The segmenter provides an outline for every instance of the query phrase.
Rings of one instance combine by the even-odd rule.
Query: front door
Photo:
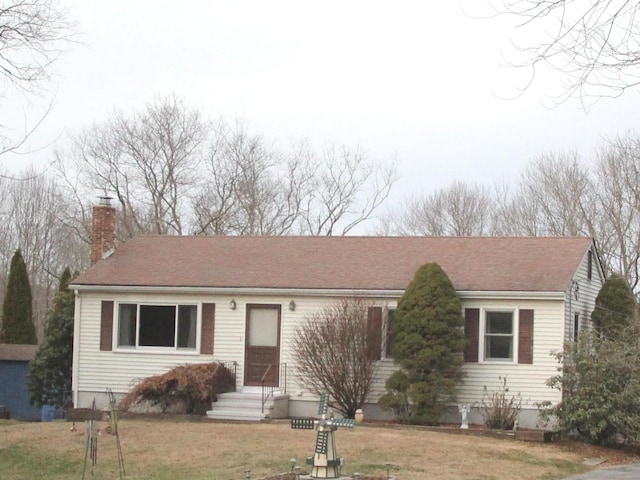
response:
[[[280,330],[281,316],[281,305],[266,305],[248,304],[246,316],[245,357],[245,373],[244,386],[260,386],[264,381],[264,385],[277,387],[279,383]]]

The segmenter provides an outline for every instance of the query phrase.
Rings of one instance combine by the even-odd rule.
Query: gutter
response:
[[[128,293],[183,294],[226,295],[284,296],[346,297],[379,298],[397,299],[403,294],[405,290],[391,289],[380,290],[362,289],[319,289],[244,287],[240,288],[228,287],[184,287],[168,286],[84,285],[73,284],[69,287],[74,288],[79,292]],[[459,299],[520,299],[524,300],[531,299],[545,299],[564,300],[567,292],[561,291],[457,291]]]

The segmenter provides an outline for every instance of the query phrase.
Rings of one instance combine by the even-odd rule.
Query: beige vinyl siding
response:
[[[305,297],[257,295],[246,296],[210,295],[101,294],[81,292],[80,310],[81,328],[75,384],[86,404],[94,393],[97,397],[111,387],[115,393],[125,394],[140,379],[165,372],[178,365],[213,361],[238,362],[237,379],[239,389],[243,384],[246,304],[278,304],[282,306],[281,315],[280,362],[287,364],[287,391],[293,400],[315,400],[315,396],[308,392],[308,382],[296,373],[296,360],[291,352],[291,344],[297,326],[318,310],[337,301],[332,297],[310,296]],[[197,340],[198,349],[195,353],[170,352],[166,353],[135,351],[99,351],[100,309],[102,300],[112,300],[116,302],[155,303],[215,303],[214,356],[199,354],[200,331]],[[561,300],[465,300],[462,306],[470,308],[517,308],[534,310],[534,348],[532,365],[478,363],[465,365],[466,378],[459,390],[459,401],[479,405],[484,385],[490,390],[499,386],[498,376],[506,376],[512,393],[520,392],[526,407],[545,400],[556,402],[561,394],[546,387],[545,381],[556,372],[556,362],[549,352],[561,350],[563,342],[563,316],[565,305]],[[385,392],[384,381],[397,368],[392,359],[384,359],[377,362],[377,370],[368,401],[373,404]],[[395,308],[395,300],[374,297],[370,303],[387,308]],[[294,311],[289,310],[289,303],[293,299],[296,305]],[[232,310],[229,305],[232,298],[236,301],[236,309]]]
[[[296,369],[296,360],[292,353],[291,344],[293,340],[297,326],[301,324],[308,318],[325,307],[333,304],[340,299],[328,297],[295,297],[296,307],[294,312],[289,311],[288,305],[291,298],[287,298],[283,303],[282,341],[281,350],[281,361],[287,364],[287,392],[298,400],[316,400],[315,396],[308,391],[309,383],[299,375]],[[377,361],[376,381],[372,384],[372,391],[369,397],[375,401],[384,391],[384,382],[393,369],[388,368],[394,363],[389,360]],[[368,299],[372,306],[395,307],[395,301],[391,302],[387,299],[377,298]]]
[[[104,402],[104,395],[107,389],[112,389],[114,393],[121,394],[128,392],[135,383],[141,379],[162,373],[179,365],[207,361],[211,361],[212,356],[201,356],[196,353],[173,352],[169,353],[144,353],[140,351],[99,351],[101,301],[107,300],[134,302],[169,303],[173,302],[198,303],[195,298],[181,299],[168,297],[140,296],[106,297],[86,294],[82,296],[80,318],[81,341],[78,346],[78,360],[75,373],[75,385],[79,392],[96,394],[98,405]],[[84,407],[89,405],[78,405]]]
[[[315,400],[315,396],[308,392],[309,383],[297,374],[296,361],[291,351],[291,344],[297,326],[322,308],[337,302],[333,297],[236,296],[127,294],[110,294],[82,293],[80,305],[81,328],[76,377],[76,385],[85,403],[94,395],[100,397],[109,388],[118,394],[125,394],[138,381],[149,376],[161,374],[178,365],[214,361],[237,362],[237,388],[242,388],[244,376],[245,317],[247,304],[278,304],[282,306],[281,315],[280,362],[287,365],[287,392],[301,400]],[[214,355],[199,355],[199,347],[195,353],[170,352],[130,351],[123,350],[99,351],[101,304],[104,299],[116,302],[149,303],[189,303],[194,304],[215,303]],[[392,360],[377,361],[378,369],[370,397],[374,402],[384,391],[384,380],[394,369]],[[395,307],[395,303],[381,298],[371,300],[372,305]],[[289,303],[293,299],[296,305],[294,311],[289,310]],[[236,301],[236,309],[232,310],[229,305],[232,298]],[[201,336],[198,332],[198,348]]]
[[[297,325],[322,308],[337,301],[333,297],[236,296],[127,294],[113,294],[105,295],[82,293],[81,298],[81,342],[78,346],[78,357],[77,388],[85,402],[90,398],[89,394],[103,393],[109,388],[119,394],[126,394],[137,381],[149,376],[161,374],[178,365],[214,361],[237,362],[237,388],[242,388],[244,377],[244,356],[246,304],[278,304],[282,306],[280,349],[280,362],[287,365],[287,392],[301,400],[315,400],[315,396],[308,391],[308,382],[297,374],[296,361],[291,352],[291,346]],[[192,353],[175,352],[127,351],[123,349],[111,351],[100,351],[100,309],[102,300],[112,300],[116,303],[115,312],[119,302],[146,303],[188,303],[192,304],[216,303],[213,356],[199,354],[200,331],[198,327],[197,351]],[[378,361],[378,370],[370,398],[374,401],[384,392],[384,379],[394,371],[393,360]],[[395,301],[391,302],[387,299],[371,299],[372,305],[395,306]],[[292,299],[296,303],[295,310],[291,311],[288,304]],[[236,309],[232,310],[229,305],[232,298],[236,301]],[[117,317],[113,322],[117,327]]]
[[[534,407],[535,404],[546,400],[556,402],[560,399],[560,393],[546,386],[546,380],[557,373],[557,361],[551,353],[561,351],[563,343],[563,302],[556,300],[525,301],[521,300],[498,300],[494,299],[483,301],[463,301],[463,308],[498,309],[534,309],[534,341],[533,364],[524,364],[488,362],[465,363],[463,368],[465,373],[464,383],[458,388],[458,402],[479,406],[482,399],[484,386],[491,392],[500,386],[499,377],[507,376],[509,389],[514,394],[518,392],[522,395],[523,407]],[[380,396],[386,392],[384,385],[386,378],[398,368],[392,359],[379,361],[374,384],[368,398],[369,403],[376,403]]]
[[[371,389],[367,398],[367,403],[376,403],[381,396],[386,393],[385,384],[386,379],[395,371],[400,367],[391,359],[384,359],[377,362],[376,374],[375,374]]]
[[[530,301],[492,300],[488,301],[469,301],[464,303],[462,307],[484,309],[505,308],[534,309],[533,364],[522,364],[491,362],[465,363],[464,368],[465,374],[464,383],[458,390],[458,402],[480,406],[485,385],[489,392],[495,391],[500,383],[500,377],[506,377],[511,394],[521,393],[523,408],[534,407],[536,403],[544,401],[558,402],[561,393],[546,386],[545,381],[557,373],[557,363],[553,353],[561,351],[563,344],[563,302],[551,300]]]
[[[579,312],[580,318],[581,328],[591,328],[591,314],[595,306],[595,300],[603,284],[604,280],[598,267],[595,251],[593,253],[592,279],[588,279],[588,252],[586,252],[572,280],[578,285],[578,299],[575,298],[575,284],[571,286],[567,286],[567,290],[565,304],[565,341],[569,342],[573,341],[574,321],[574,314]]]
[[[242,386],[244,360],[245,324],[245,304],[238,298],[230,297],[206,297],[206,301],[216,304],[214,332],[214,351],[213,359],[225,362],[238,362],[236,373],[237,377],[236,389]],[[232,299],[236,302],[236,310],[230,309],[230,303]]]

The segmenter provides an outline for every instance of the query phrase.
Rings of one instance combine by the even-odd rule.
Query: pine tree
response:
[[[52,405],[60,408],[65,406],[71,399],[72,358],[74,315],[74,296],[72,291],[67,288],[72,278],[68,267],[62,274],[58,291],[54,298],[52,307],[49,313],[45,333],[45,338],[36,355],[35,359],[31,364],[31,371],[29,379],[29,387],[31,394],[31,402],[37,406]]]
[[[12,258],[2,314],[2,324],[0,330],[0,342],[11,344],[37,344],[37,338],[32,316],[32,296],[26,266],[19,248]]]
[[[624,330],[630,325],[636,314],[636,303],[635,298],[626,280],[622,277],[618,275],[611,275],[604,283],[596,299],[595,309],[592,313],[591,317],[599,334],[603,335],[608,338],[614,340],[620,335],[624,335]]]
[[[437,424],[447,403],[455,398],[456,387],[462,380],[463,349],[466,343],[463,330],[464,322],[460,300],[448,276],[438,264],[430,263],[421,267],[399,301],[395,314],[393,328],[395,336],[392,345],[393,358],[402,368],[391,376],[386,383],[387,393],[380,400],[381,407],[393,410],[400,421],[421,424]]]

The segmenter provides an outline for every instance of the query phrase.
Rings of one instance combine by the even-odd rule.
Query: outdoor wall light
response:
[[[229,306],[231,310],[235,310],[236,308],[236,303],[234,299],[232,299],[229,304]]]
[[[291,300],[289,304],[289,309],[290,311],[294,311],[296,307],[296,305],[294,301],[295,300]]]
[[[573,294],[575,298],[575,300],[579,300],[579,284],[577,281],[573,280],[571,282],[571,289],[573,290]]]

